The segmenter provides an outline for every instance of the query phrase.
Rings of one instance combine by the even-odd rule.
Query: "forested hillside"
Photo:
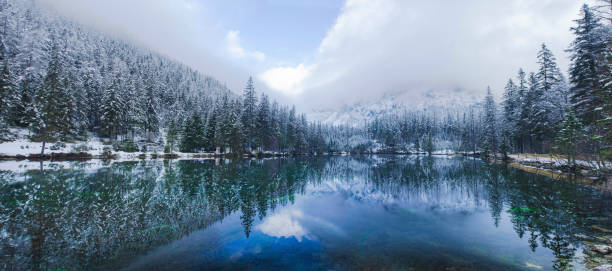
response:
[[[30,130],[30,140],[46,142],[83,140],[89,135],[104,137],[112,141],[131,141],[139,137],[156,142],[164,137],[160,132],[167,126],[170,136],[169,150],[176,148],[186,152],[211,151],[218,147],[224,150],[228,146],[234,152],[261,147],[269,150],[306,151],[307,121],[293,110],[268,101],[266,96],[257,97],[251,79],[244,92],[245,100],[241,99],[216,80],[158,54],[79,25],[39,7],[34,0],[13,1],[2,0],[0,7],[0,22],[2,29],[0,40],[0,72],[1,96],[0,133],[5,141],[12,137],[10,128],[22,127]]]

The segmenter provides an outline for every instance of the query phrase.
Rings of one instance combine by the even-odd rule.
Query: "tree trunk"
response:
[[[42,145],[41,152],[41,156],[44,155],[44,151],[46,142],[46,140],[43,140]]]

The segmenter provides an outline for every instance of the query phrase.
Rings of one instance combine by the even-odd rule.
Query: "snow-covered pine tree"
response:
[[[172,119],[169,124],[167,129],[166,140],[166,145],[167,153],[173,153],[176,144],[178,139],[178,134],[179,130],[174,119]]]
[[[567,159],[567,164],[570,168],[574,168],[575,164],[575,158],[577,154],[579,141],[582,136],[584,131],[580,122],[576,117],[572,110],[569,110],[566,115],[565,120],[560,124],[560,128],[555,140],[556,144],[555,148],[557,152],[561,154],[566,155]]]
[[[497,133],[497,116],[496,105],[490,87],[487,87],[487,94],[484,101],[484,113],[483,150],[485,154],[493,153],[494,155],[497,151],[497,146],[498,142]]]
[[[157,112],[157,104],[156,97],[154,93],[152,82],[148,82],[144,99],[144,106],[143,111],[144,115],[143,122],[144,120],[143,127],[146,135],[149,140],[152,140],[152,137],[156,136],[159,131],[159,120]]]
[[[268,98],[266,94],[262,93],[261,97],[257,111],[256,120],[256,125],[255,130],[256,132],[257,146],[262,149],[269,149],[271,144],[270,145],[271,138],[270,115],[270,107]]]
[[[44,125],[33,128],[39,140],[43,141],[43,143],[65,137],[69,134],[68,130],[69,126],[68,122],[70,121],[69,114],[71,105],[71,98],[65,87],[64,83],[62,70],[63,66],[61,56],[59,50],[59,45],[56,39],[52,39],[50,48],[51,52],[51,58],[49,62],[46,75],[44,79],[42,88],[36,94],[35,102],[39,111],[40,120]]]
[[[252,77],[249,77],[247,84],[243,92],[243,99],[242,104],[243,108],[241,114],[242,127],[244,131],[246,139],[246,148],[248,149],[256,147],[255,137],[257,101],[255,90]]]
[[[116,138],[120,130],[121,124],[121,117],[123,106],[123,104],[118,94],[119,80],[115,79],[110,87],[106,90],[102,103],[100,111],[101,111],[101,115],[100,120],[101,124],[101,128],[103,135],[107,136],[112,140]]]
[[[296,148],[297,127],[296,111],[294,106],[292,108],[289,112],[286,127],[286,140],[287,144],[286,147],[289,152],[294,152]]]
[[[205,147],[204,145],[205,150],[210,151],[214,151],[215,149],[216,135],[216,131],[219,112],[218,107],[218,105],[213,105],[210,109],[208,114],[207,115],[205,134],[204,141],[205,139]]]
[[[231,136],[234,118],[233,114],[234,112],[229,99],[228,95],[224,95],[221,100],[219,111],[219,115],[217,117],[217,125],[215,131],[215,146],[220,148],[222,152],[225,152],[225,148],[230,146],[230,142],[229,138]]]
[[[557,65],[555,57],[545,44],[542,44],[541,48],[537,56],[539,66],[539,70],[536,75],[537,83],[537,87],[534,91],[530,92],[530,97],[532,104],[531,112],[532,116],[531,123],[532,134],[536,137],[537,142],[542,143],[552,140],[555,129],[555,125],[554,121],[560,118],[554,114],[559,112],[555,105],[560,104],[556,100],[562,97],[559,86],[562,82],[563,78]]]
[[[562,75],[557,65],[556,60],[552,52],[548,48],[545,43],[543,43],[540,50],[537,55],[537,62],[539,65],[539,70],[537,74],[537,78],[540,86],[544,91],[551,91],[555,85],[559,83],[562,79]]]
[[[7,53],[1,37],[0,38],[0,137],[7,133],[8,126],[12,123],[15,123],[18,118],[17,112],[18,104],[20,100],[17,93],[17,88],[15,84],[15,78],[10,70]]]
[[[228,127],[228,135],[227,133],[228,144],[232,152],[236,154],[240,154],[244,149],[244,142],[253,142],[253,139],[245,138],[245,129],[243,126],[243,122],[240,118],[240,113],[244,110],[240,101],[235,100],[234,102],[230,103],[230,111],[227,119],[226,119]]]
[[[200,152],[203,148],[203,134],[204,136],[203,128],[203,124],[199,112],[194,112],[188,121],[185,123],[181,137],[180,150],[183,152]]]
[[[576,37],[568,50],[571,60],[569,75],[571,86],[573,108],[579,118],[586,125],[591,125],[602,119],[602,112],[605,93],[611,90],[603,85],[606,73],[601,71],[609,70],[609,64],[605,54],[608,49],[609,35],[610,30],[601,23],[599,18],[595,15],[590,7],[585,4],[581,10],[581,17],[575,21],[576,26],[570,28]]]
[[[520,143],[520,132],[518,128],[518,124],[520,115],[520,105],[521,101],[517,85],[513,81],[512,79],[509,79],[505,87],[503,106],[504,123],[503,128],[504,137],[509,139],[507,143],[511,142],[514,144],[507,144],[518,146]]]
[[[269,149],[277,151],[279,148],[279,143],[281,135],[280,112],[279,105],[275,100],[272,104],[270,114],[270,142]]]
[[[529,92],[526,74],[522,68],[518,70],[517,79],[517,85],[519,101],[518,108],[517,128],[518,132],[518,140],[517,144],[520,152],[526,151],[529,144],[530,139],[530,135],[529,131],[531,109],[532,102],[528,98]]]

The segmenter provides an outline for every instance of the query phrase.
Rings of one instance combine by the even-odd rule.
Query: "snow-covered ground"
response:
[[[535,162],[545,164],[550,164],[556,167],[564,166],[567,165],[567,160],[562,157],[557,157],[541,155],[525,154],[513,154],[508,156],[518,163],[524,162],[523,163]],[[576,164],[586,167],[592,168],[596,163],[584,160],[575,160]],[[612,162],[606,162],[605,165],[608,168],[612,168]]]
[[[101,157],[105,151],[111,149],[113,156],[113,160],[135,160],[139,159],[144,155],[149,158],[152,154],[161,154],[163,147],[158,146],[152,147],[148,143],[148,148],[149,152],[132,152],[116,151],[112,150],[112,145],[106,143],[100,138],[90,134],[87,141],[65,142],[59,143],[46,143],[44,152],[45,154],[58,153],[76,153],[85,152],[95,157]],[[14,141],[0,142],[0,156],[22,156],[26,157],[32,154],[40,154],[42,145],[42,142],[33,142],[28,139],[28,131],[24,129],[11,129],[11,133]],[[206,154],[198,153],[188,153],[174,152],[180,157],[190,158],[195,155],[199,156],[203,156]]]

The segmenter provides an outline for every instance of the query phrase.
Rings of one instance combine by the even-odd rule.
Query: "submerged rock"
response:
[[[598,225],[595,225],[591,226],[592,228],[601,232],[608,233],[612,233],[612,230],[604,228],[604,227]]]
[[[587,241],[591,242],[598,241],[597,238],[581,234],[574,234],[574,238],[575,237],[583,241]]]
[[[612,271],[612,265],[608,264],[604,264],[606,265],[603,265],[596,267],[591,270],[595,271]]]
[[[605,254],[612,253],[612,247],[605,245],[595,245],[591,248],[594,250],[602,254]]]

